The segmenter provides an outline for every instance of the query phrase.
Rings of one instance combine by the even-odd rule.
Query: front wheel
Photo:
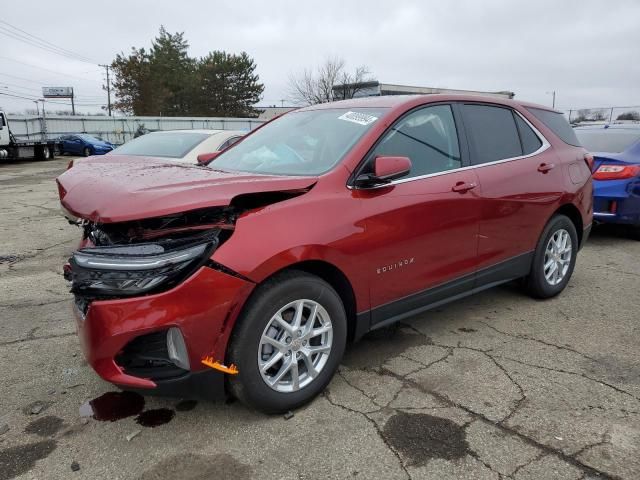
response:
[[[549,222],[542,233],[535,251],[530,273],[525,281],[526,289],[531,296],[542,299],[558,295],[567,285],[574,269],[578,250],[578,239],[576,229],[572,221],[564,215],[556,215]]]
[[[334,374],[342,358],[346,344],[347,324],[344,307],[339,296],[330,285],[318,277],[299,271],[291,271],[278,275],[259,286],[248,302],[233,332],[228,353],[228,362],[236,365],[240,373],[228,377],[229,392],[244,403],[266,413],[281,413],[304,405],[325,389]]]
[[[91,151],[90,148],[86,147],[83,149],[83,153],[84,157],[87,157],[91,155]]]

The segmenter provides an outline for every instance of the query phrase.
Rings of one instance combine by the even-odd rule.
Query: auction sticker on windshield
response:
[[[339,119],[366,126],[376,121],[378,117],[373,116],[362,113],[357,112],[349,111],[338,117]]]

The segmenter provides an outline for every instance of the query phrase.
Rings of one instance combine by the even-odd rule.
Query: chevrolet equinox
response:
[[[479,96],[430,95],[376,97],[317,105],[290,112],[258,128],[226,151],[200,156],[201,165],[174,165],[148,158],[112,155],[82,161],[56,179],[65,215],[82,229],[82,240],[63,270],[71,285],[78,332],[86,359],[102,378],[124,389],[166,395],[213,397],[225,392],[264,412],[283,412],[309,402],[327,386],[342,359],[346,344],[370,331],[491,287],[518,279],[531,296],[542,299],[557,295],[566,287],[592,224],[591,156],[583,149],[561,113],[539,105]]]

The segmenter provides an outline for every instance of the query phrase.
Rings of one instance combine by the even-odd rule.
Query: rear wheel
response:
[[[36,157],[41,160],[48,160],[52,157],[51,152],[48,146],[44,145],[42,146],[36,147]]]
[[[574,269],[578,250],[578,238],[574,224],[569,218],[563,215],[556,215],[549,222],[542,233],[535,251],[531,271],[525,282],[526,289],[531,296],[543,299],[558,295],[567,285]]]
[[[640,224],[636,224],[629,227],[629,229],[630,237],[636,240],[640,240]]]
[[[279,275],[259,286],[248,302],[232,336],[228,354],[228,362],[237,365],[239,374],[227,377],[230,392],[245,404],[268,413],[280,413],[296,408],[310,401],[324,389],[331,379],[341,360],[345,349],[347,332],[346,314],[339,296],[331,286],[320,278],[298,271],[291,271]]]
[[[90,156],[91,155],[91,151],[89,147],[85,147],[83,150],[83,156],[86,157]]]

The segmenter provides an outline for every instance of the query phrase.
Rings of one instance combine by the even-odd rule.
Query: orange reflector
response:
[[[238,374],[238,368],[233,364],[229,365],[231,366],[226,366],[213,359],[213,357],[204,357],[201,361],[201,363],[209,367],[227,374],[235,375]]]

